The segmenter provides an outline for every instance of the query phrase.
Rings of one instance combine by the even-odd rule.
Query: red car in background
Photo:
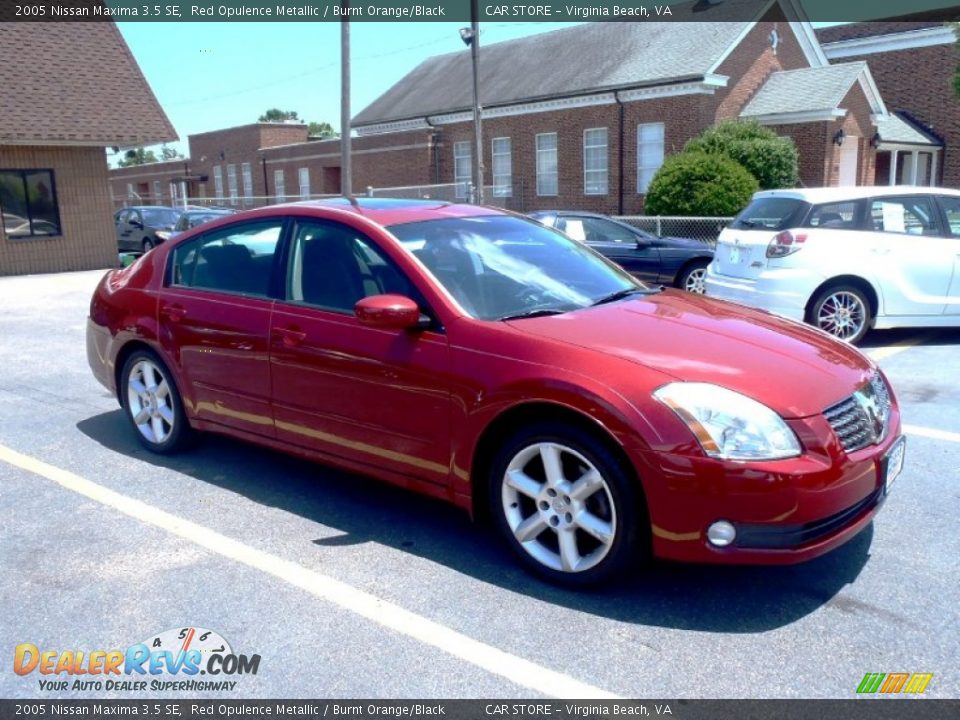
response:
[[[870,522],[902,466],[904,447],[897,404],[883,373],[858,351],[809,327],[690,293],[646,287],[587,247],[533,221],[493,209],[428,201],[339,200],[275,206],[234,215],[185,232],[124,269],[109,271],[92,296],[87,338],[89,363],[97,379],[116,394],[137,437],[152,452],[174,452],[194,430],[218,432],[349,469],[450,501],[493,522],[523,563],[552,581],[581,586],[623,572],[644,555],[683,561],[729,563],[791,563],[816,557],[846,542]]]

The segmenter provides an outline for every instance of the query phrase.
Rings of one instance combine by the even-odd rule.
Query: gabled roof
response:
[[[157,101],[113,21],[88,22],[0,23],[0,144],[112,146],[130,147],[176,140],[177,134]]]
[[[661,83],[676,80],[702,78],[749,24],[745,22],[598,22],[493,44],[481,48],[480,65],[481,104],[485,107]],[[472,109],[472,70],[470,53],[465,50],[428,58],[355,117],[352,124],[360,126]]]
[[[912,122],[910,118],[897,113],[892,113],[885,116],[879,117],[876,122],[878,132],[882,143],[887,144],[896,144],[942,146],[943,142],[925,131],[924,128]]]
[[[760,119],[771,116],[835,114],[844,98],[856,82],[861,82],[874,113],[886,114],[865,60],[825,66],[776,72],[770,75],[766,82],[741,112],[740,117]]]

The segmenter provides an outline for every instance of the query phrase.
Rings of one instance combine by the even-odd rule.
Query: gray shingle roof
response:
[[[819,67],[782,71],[771,74],[764,85],[741,112],[741,118],[753,117],[776,114],[824,111],[837,108],[851,88],[868,66],[865,60]]]
[[[157,101],[113,21],[95,22],[0,22],[0,144],[135,146],[175,140],[178,136]]]
[[[742,22],[597,22],[480,47],[481,104],[486,107],[650,84],[682,78],[701,78],[722,56],[749,23]],[[472,76],[470,52],[465,50],[427,59],[356,116],[352,124],[360,126],[472,109]]]
[[[917,144],[940,146],[940,142],[928,136],[909,122],[895,114],[890,114],[877,120],[877,129],[883,142],[888,143]]]

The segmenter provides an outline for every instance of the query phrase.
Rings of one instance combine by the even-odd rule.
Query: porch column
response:
[[[932,155],[930,171],[930,179],[929,186],[937,186],[937,158],[939,154],[939,150],[935,150],[930,154]]]
[[[917,183],[918,159],[918,152],[913,150],[911,154],[912,158],[912,162],[910,184],[916,187]]]
[[[891,151],[891,161],[888,185],[896,185],[897,171],[898,150],[895,149]]]

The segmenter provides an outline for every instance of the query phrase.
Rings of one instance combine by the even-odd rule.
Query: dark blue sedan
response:
[[[630,225],[599,214],[571,211],[540,211],[529,214],[531,218],[544,225],[558,229],[575,239],[582,241],[622,267],[634,276],[647,283],[668,285],[703,294],[706,269],[713,257],[714,251],[710,245],[696,240],[673,237],[658,237]]]

